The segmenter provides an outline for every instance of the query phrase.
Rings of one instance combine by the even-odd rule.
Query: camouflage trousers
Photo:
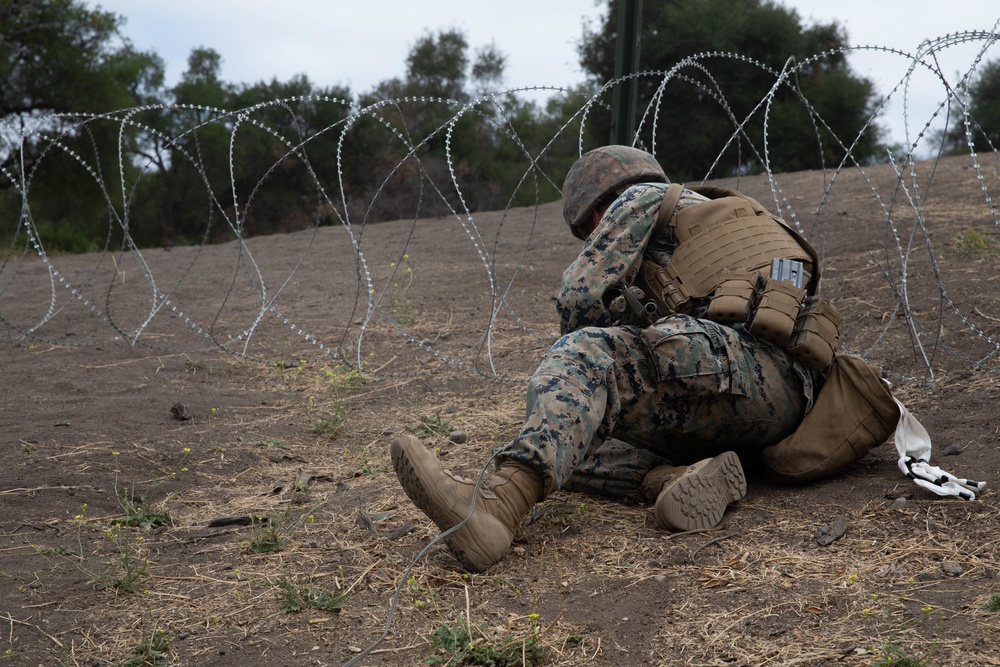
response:
[[[641,498],[640,485],[647,471],[663,463],[685,464],[732,449],[751,452],[772,444],[793,432],[812,405],[816,378],[786,351],[750,335],[739,325],[731,327],[687,316],[673,316],[642,330],[634,327],[582,328],[563,337],[550,348],[528,385],[525,422],[518,436],[500,452],[498,459],[518,462],[537,469],[543,476],[544,496],[561,487],[625,498]]]

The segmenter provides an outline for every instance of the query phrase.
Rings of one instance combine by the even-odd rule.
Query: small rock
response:
[[[449,406],[443,411],[447,414],[454,414],[458,412],[458,407],[456,406]]]
[[[653,576],[653,580],[659,583],[662,583],[666,581],[666,576],[662,574],[658,574]]]
[[[512,548],[512,551],[515,555],[522,556],[526,553],[524,548],[519,546],[516,546]]]
[[[897,509],[895,510],[903,509],[906,507],[908,500],[904,497],[897,497],[891,505],[891,509]]]
[[[467,442],[468,438],[466,432],[458,430],[449,433],[449,439],[452,443],[459,444],[463,444]]]
[[[962,450],[959,446],[955,445],[950,445],[944,449],[942,453],[943,456],[953,456],[961,454]]]
[[[960,576],[964,571],[962,567],[959,563],[952,561],[944,561],[941,566],[943,571],[950,576]]]
[[[182,421],[186,421],[191,419],[191,414],[188,407],[185,403],[178,402],[171,407],[171,412],[175,418]]]

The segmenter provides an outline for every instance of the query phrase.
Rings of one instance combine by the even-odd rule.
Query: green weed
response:
[[[139,583],[147,576],[149,562],[144,556],[142,543],[145,539],[141,536],[135,536],[133,541],[128,532],[124,531],[118,526],[113,526],[105,531],[106,538],[115,546],[115,553],[111,561],[110,576],[110,584],[117,591],[130,593],[137,592]]]
[[[938,641],[938,636],[936,632],[930,650],[920,655],[913,655],[899,643],[899,636],[912,628],[926,624],[933,610],[932,606],[925,606],[920,609],[920,616],[913,616],[904,603],[910,597],[904,592],[899,594],[883,595],[876,593],[870,594],[870,605],[862,610],[862,615],[867,619],[871,620],[873,629],[878,639],[878,644],[872,647],[872,652],[878,657],[871,663],[872,667],[929,667]],[[853,575],[847,579],[849,584],[857,584],[858,578]],[[895,618],[900,615],[907,616],[901,623]],[[877,620],[880,612],[886,619],[881,622]],[[945,620],[943,614],[939,618]]]
[[[540,642],[541,636],[537,622],[538,614],[530,614],[530,629],[526,634],[518,636],[509,634],[500,638],[491,638],[488,633],[488,624],[484,622],[476,626],[469,623],[463,613],[459,614],[455,622],[438,628],[431,639],[431,646],[438,654],[427,659],[428,664],[449,667],[464,665],[481,665],[487,667],[518,667],[526,665],[532,666],[541,662],[544,656]]]
[[[286,445],[283,441],[271,438],[268,438],[255,444],[259,446],[266,448],[268,455],[268,459],[273,463],[277,463],[288,457],[284,453],[287,449]]]
[[[247,549],[247,553],[268,554],[280,552],[287,545],[287,541],[281,533],[280,526],[280,521],[273,520],[257,515],[252,518],[252,535]]]
[[[156,629],[149,637],[145,637],[142,641],[133,651],[131,656],[122,663],[122,667],[164,667],[169,664],[170,655],[169,650],[169,643],[172,635],[163,629]]]
[[[399,325],[406,326],[413,323],[413,318],[411,314],[411,305],[407,295],[413,280],[413,274],[412,267],[408,265],[408,254],[403,254],[399,263],[393,262],[389,266],[393,271],[393,291],[391,297],[391,312]]]
[[[993,594],[990,598],[988,602],[985,607],[987,611],[994,612],[1000,612],[1000,594]]]
[[[882,655],[878,659],[871,663],[871,667],[927,667],[926,657],[917,657],[911,656],[901,647],[892,643],[881,646]]]
[[[117,501],[124,513],[123,517],[112,521],[112,525],[117,525],[147,529],[172,523],[167,512],[153,509],[151,497],[143,493],[136,494],[135,484],[127,485],[120,483],[120,452],[111,452],[115,462],[115,473],[113,483],[113,487]],[[176,479],[178,470],[183,473],[188,471],[184,464],[191,451],[191,447],[184,447],[182,451],[182,455],[174,469],[167,474],[156,479],[152,482],[151,491],[167,481]]]
[[[336,439],[340,435],[347,423],[347,408],[337,400],[332,405],[322,405],[314,396],[310,396],[306,409],[306,413],[312,424],[315,433],[325,435],[332,439]]]
[[[305,524],[314,522],[314,517],[312,513],[305,512],[299,515],[297,519],[291,520],[287,509],[282,515],[270,518],[257,515],[252,516],[252,534],[246,550],[247,553],[268,554],[280,552],[286,547],[293,532]]]
[[[957,255],[963,259],[972,259],[995,253],[995,247],[985,228],[981,227],[968,227],[955,239],[955,250]]]
[[[280,608],[287,613],[294,613],[310,608],[335,613],[341,610],[345,595],[332,593],[327,590],[308,587],[298,587],[283,577],[275,582],[278,587],[277,596]]]
[[[141,581],[146,577],[149,562],[145,556],[144,540],[142,536],[133,535],[128,529],[118,525],[113,525],[104,531],[104,537],[113,549],[108,561],[103,567],[91,565],[89,557],[83,546],[83,530],[86,523],[87,504],[83,504],[79,513],[74,518],[77,524],[75,550],[65,547],[46,550],[38,550],[39,555],[47,558],[53,555],[65,558],[83,577],[85,581],[101,588],[112,588],[119,592],[128,593],[136,592]]]

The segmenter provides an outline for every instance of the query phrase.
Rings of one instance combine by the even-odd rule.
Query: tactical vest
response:
[[[640,288],[647,299],[655,303],[660,317],[680,313],[688,313],[711,297],[705,317],[726,324],[745,322],[750,332],[786,348],[812,368],[825,371],[832,361],[842,320],[829,303],[815,296],[820,279],[818,255],[813,247],[794,229],[779,217],[769,212],[755,200],[733,190],[713,186],[689,187],[691,191],[706,196],[710,200],[676,210],[684,186],[672,183],[667,189],[654,226],[654,237],[670,226],[678,245],[666,267],[645,257],[627,282]],[[777,259],[800,262],[809,277],[800,288],[771,276],[772,262]]]

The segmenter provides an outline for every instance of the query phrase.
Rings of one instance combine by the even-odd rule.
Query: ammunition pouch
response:
[[[810,297],[805,300],[797,318],[787,350],[811,369],[817,371],[824,371],[830,366],[834,359],[837,341],[839,337],[843,319],[829,302],[819,297]]]
[[[754,314],[748,325],[748,331],[755,336],[772,342],[781,347],[788,347],[805,294],[804,290],[784,281],[760,277],[757,288],[760,295]]]
[[[708,319],[724,324],[744,323],[751,320],[757,303],[757,275],[744,271],[730,271],[716,289],[715,293],[708,306],[706,315]]]

